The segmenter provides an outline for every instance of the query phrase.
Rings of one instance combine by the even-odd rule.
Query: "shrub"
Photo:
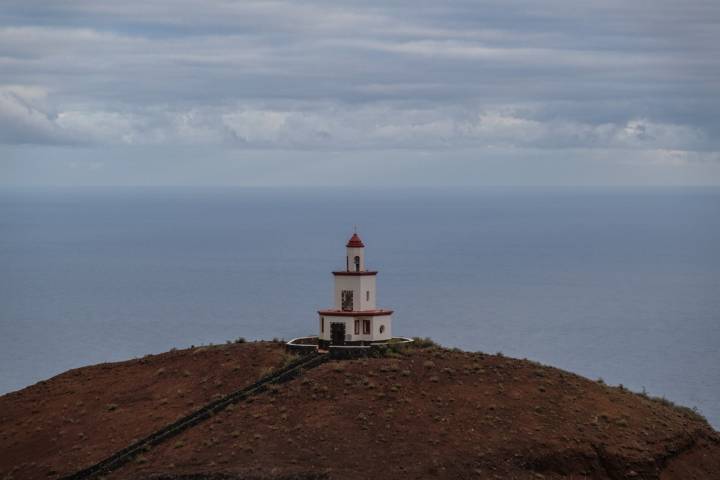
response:
[[[242,343],[246,343],[246,339],[243,337],[238,337],[235,341],[234,339],[234,343],[238,344]]]
[[[407,354],[406,349],[402,346],[391,346],[385,350],[384,356],[390,358],[401,358]]]
[[[118,407],[118,405],[114,403],[111,403],[106,405],[106,409],[109,411],[113,411],[117,409]]]
[[[299,356],[299,355],[292,353],[290,353],[286,352],[283,357],[283,359],[282,368],[286,367],[297,360],[298,360]]]
[[[262,378],[267,376],[273,373],[274,371],[275,370],[271,367],[266,367],[262,369],[261,369],[259,373],[259,378]]]
[[[401,358],[407,355],[408,344],[403,342],[404,340],[392,338],[383,347],[383,356],[387,357],[396,358]]]
[[[413,343],[409,344],[416,348],[424,349],[427,348],[440,348],[440,345],[433,341],[431,338],[427,337],[421,338],[423,337],[413,337]]]
[[[647,393],[643,390],[645,394],[644,397],[654,402],[673,409],[679,412],[684,416],[694,420],[704,422],[702,423],[707,423],[707,420],[700,412],[696,407],[691,408],[679,405],[668,399],[664,397],[659,397],[647,395]]]

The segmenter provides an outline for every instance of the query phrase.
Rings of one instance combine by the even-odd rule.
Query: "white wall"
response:
[[[392,321],[391,314],[387,316],[380,316],[374,317],[374,321],[372,327],[373,336],[373,340],[387,340],[392,338]],[[384,326],[385,328],[383,333],[380,333],[380,326]]]
[[[364,248],[347,248],[346,252],[348,263],[348,271],[355,271],[354,257],[359,255],[360,259],[360,271],[365,271]]]
[[[335,275],[334,278],[335,282],[334,301],[334,308],[340,310],[342,306],[341,299],[341,292],[344,290],[354,290],[354,300],[353,305],[354,309],[357,309],[358,294],[360,287],[360,280],[361,276],[355,276]]]
[[[367,275],[365,276],[360,276],[361,279],[360,284],[361,297],[360,310],[372,310],[376,309],[376,275]],[[365,293],[370,291],[369,300],[366,300],[367,297]]]
[[[335,275],[334,309],[341,309],[341,292],[344,290],[353,290],[353,311],[372,310],[376,308],[376,275]],[[370,293],[370,299],[366,301],[368,290]]]
[[[331,340],[330,327],[330,323],[344,323],[346,336],[350,334],[350,341],[371,341],[386,340],[392,338],[391,324],[392,322],[391,315],[383,316],[364,317],[360,316],[356,317],[348,317],[328,316],[319,316],[325,319],[325,327],[323,332],[319,332],[319,338],[323,340]],[[362,320],[371,320],[371,334],[362,334]],[[354,328],[356,318],[360,323],[360,333],[356,335]],[[386,326],[382,335],[379,331],[381,325]],[[320,320],[318,320],[318,332],[320,329]]]
[[[324,332],[319,332],[319,338],[323,340],[331,340],[331,334],[330,323],[345,323],[345,330],[346,334],[353,334],[354,330],[354,317],[349,317],[325,316],[321,315],[320,318],[324,317],[325,321],[325,325]],[[318,322],[318,330],[320,330],[320,325]]]

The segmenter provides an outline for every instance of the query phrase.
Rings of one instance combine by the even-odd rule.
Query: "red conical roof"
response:
[[[352,237],[349,240],[346,246],[346,247],[351,248],[360,248],[364,247],[364,245],[357,233],[354,233]]]

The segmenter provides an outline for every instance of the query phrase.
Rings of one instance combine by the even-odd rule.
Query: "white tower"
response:
[[[385,341],[392,338],[391,326],[392,310],[377,309],[376,304],[376,279],[377,271],[369,271],[365,269],[364,244],[356,232],[347,243],[346,270],[333,272],[335,284],[334,295],[334,309],[320,310],[319,341],[320,348],[326,348],[330,345],[367,345],[373,342]]]

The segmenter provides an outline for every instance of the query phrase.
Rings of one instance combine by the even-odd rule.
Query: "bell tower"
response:
[[[391,329],[392,310],[380,309],[376,307],[376,277],[378,272],[365,269],[365,246],[356,231],[346,244],[345,270],[334,271],[334,309],[320,310],[319,344],[322,349],[332,345],[368,345],[374,342],[389,340],[392,336]]]
[[[365,271],[364,260],[364,245],[357,233],[354,233],[346,245],[347,250],[346,261],[346,270],[349,272],[360,272]]]

